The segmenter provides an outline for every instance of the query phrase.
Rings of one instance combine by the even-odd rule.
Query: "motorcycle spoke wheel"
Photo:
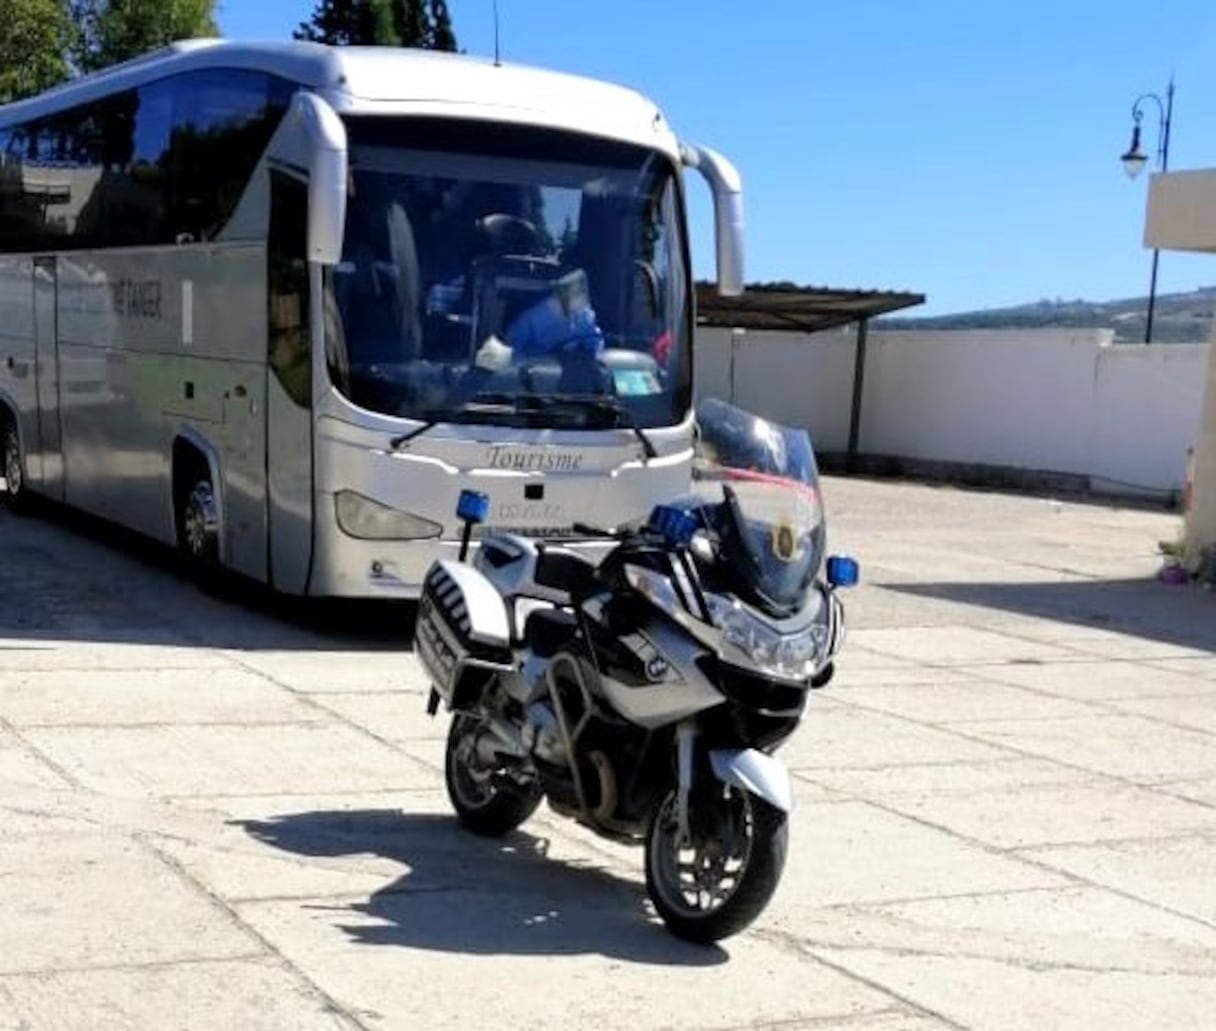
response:
[[[664,813],[664,835],[666,842],[658,861],[664,866],[665,882],[678,885],[680,898],[691,913],[706,913],[725,903],[734,892],[749,858],[753,827],[752,813],[737,790],[723,800],[716,834],[693,833],[688,840],[681,841],[678,826],[677,806],[673,795]]]
[[[646,852],[647,889],[658,913],[674,935],[705,944],[738,932],[751,923],[772,897],[784,866],[788,829],[784,812],[737,788],[723,786],[721,792],[692,804],[690,836],[682,838],[679,829],[677,795],[672,791],[652,818]]]
[[[503,765],[487,765],[479,758],[477,742],[480,735],[486,733],[480,720],[461,712],[453,719],[448,738],[445,761],[445,780],[449,798],[462,824],[475,833],[490,837],[502,836],[522,824],[537,808],[541,796],[535,780],[519,771]]]

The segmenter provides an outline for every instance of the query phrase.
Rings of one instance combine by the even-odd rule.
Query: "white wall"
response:
[[[1201,345],[1113,345],[1111,331],[1034,331],[870,332],[860,431],[861,453],[952,463],[971,463],[1088,476],[1096,489],[1171,491],[1182,487],[1186,451],[1198,435],[1208,348]],[[718,395],[784,422],[808,427],[820,452],[842,452],[847,448],[856,332],[854,328],[821,334],[751,332],[742,336],[723,330],[698,330],[697,393]],[[730,370],[731,343],[734,347],[733,391]]]
[[[1208,345],[1116,345],[1099,353],[1091,435],[1092,455],[1089,472],[1100,489],[1105,484],[1115,488],[1131,484],[1178,490],[1183,482],[1186,450],[1197,442],[1200,428],[1208,352]]]
[[[1089,458],[1089,414],[1093,401],[1095,362],[1100,345],[1110,334],[1044,331],[1009,335],[998,331],[963,331],[938,333],[872,333],[867,368],[860,447],[863,452],[942,461],[976,463],[1065,472],[1084,472]]]
[[[697,396],[716,396],[785,423],[807,428],[820,451],[844,451],[847,446],[852,394],[855,331],[812,334],[761,332],[733,333],[729,330],[698,328],[696,339],[695,374]],[[731,350],[734,354],[734,378],[731,382]]]

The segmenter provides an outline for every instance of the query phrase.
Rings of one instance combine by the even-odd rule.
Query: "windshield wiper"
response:
[[[616,427],[630,429],[641,445],[647,459],[658,458],[657,452],[648,437],[635,420],[631,412],[615,397],[603,395],[522,394],[516,400],[517,407],[523,410],[531,409],[538,410],[567,406],[614,416]]]
[[[658,457],[657,452],[649,438],[637,423],[633,415],[619,400],[612,398],[602,398],[598,400],[598,405],[611,412],[616,416],[618,424],[632,431],[642,447],[646,459],[654,459]]]
[[[394,437],[390,439],[390,445],[393,450],[399,450],[410,441],[433,428],[437,423],[431,419],[423,422],[420,426],[405,433]]]
[[[394,450],[399,450],[407,443],[445,421],[449,421],[453,414],[485,413],[494,414],[514,414],[517,410],[514,396],[504,393],[486,393],[478,393],[468,400],[450,408],[428,411],[422,414],[423,424],[407,432],[391,438],[390,445]]]
[[[431,411],[424,414],[425,420],[421,426],[391,439],[390,444],[397,451],[410,441],[431,429],[454,414],[518,414],[535,413],[565,407],[613,417],[614,427],[629,429],[640,443],[647,459],[658,458],[657,452],[645,432],[639,427],[630,411],[616,398],[604,395],[513,394],[494,392],[483,392],[458,405],[440,412]]]

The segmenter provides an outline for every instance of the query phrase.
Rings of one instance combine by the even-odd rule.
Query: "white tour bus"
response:
[[[616,524],[687,488],[691,464],[693,292],[685,221],[682,168],[697,168],[714,197],[719,290],[742,290],[741,198],[736,171],[713,151],[680,143],[653,103],[617,85],[428,51],[208,41],[185,42],[0,109],[0,431],[10,500],[35,492],[182,548],[201,574],[223,566],[292,594],[414,597],[430,562],[457,550],[456,501],[461,488],[482,489],[491,499],[486,528],[576,541],[575,523]]]

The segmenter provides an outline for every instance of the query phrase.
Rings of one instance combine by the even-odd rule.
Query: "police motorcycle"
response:
[[[611,839],[644,846],[646,887],[653,906],[672,934],[706,944],[741,931],[761,913],[776,889],[785,862],[792,795],[789,773],[773,753],[796,730],[811,690],[828,682],[846,629],[837,589],[857,583],[858,565],[845,555],[824,559],[825,525],[814,454],[808,436],[720,402],[707,400],[697,407],[698,439],[691,496],[656,508],[643,524],[613,530],[575,529],[604,537],[612,549],[596,566],[571,549],[508,534],[486,537],[471,564],[465,562],[473,527],[484,519],[489,499],[472,491],[462,494],[457,511],[465,526],[460,561],[436,561],[427,574],[417,616],[416,649],[433,683],[427,710],[453,712],[444,760],[448,796],[462,825],[481,835],[500,836],[522,824],[545,798],[552,809]]]

